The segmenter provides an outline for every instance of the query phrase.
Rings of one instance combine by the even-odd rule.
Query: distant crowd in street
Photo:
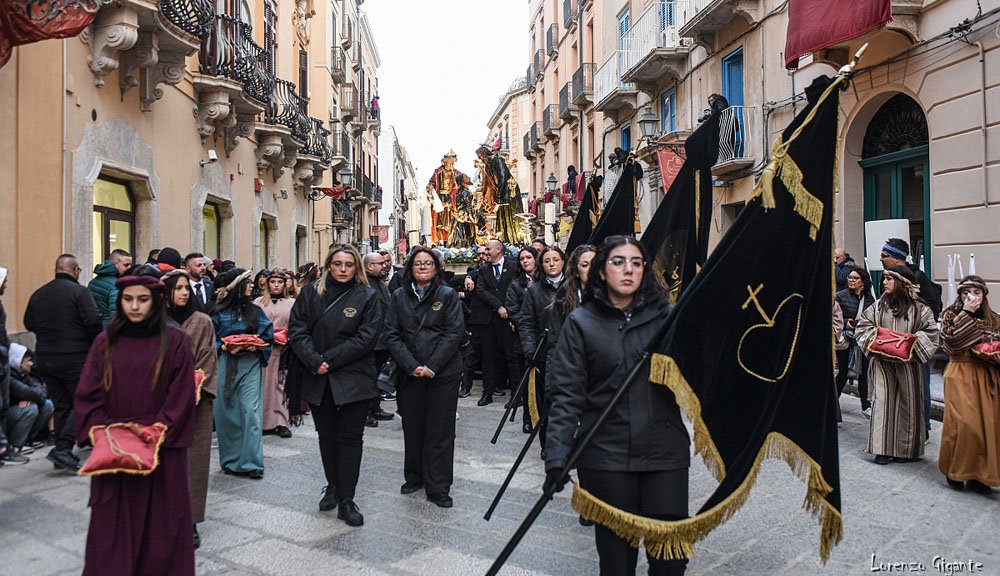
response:
[[[325,479],[319,487],[318,510],[333,511],[349,526],[362,526],[365,518],[354,500],[360,479],[364,429],[396,417],[382,405],[395,400],[404,438],[401,494],[423,493],[430,504],[451,508],[458,399],[472,396],[475,373],[481,372],[480,408],[504,398],[522,408],[522,432],[539,432],[548,489],[561,490],[568,457],[581,424],[593,421],[621,382],[628,364],[665,322],[671,308],[640,243],[631,237],[613,236],[598,246],[582,245],[569,254],[537,238],[512,258],[498,239],[476,247],[477,262],[460,274],[447,268],[440,252],[416,245],[400,267],[386,251],[361,254],[351,245],[332,244],[322,263],[256,271],[164,246],[136,265],[130,253],[117,249],[95,268],[89,286],[81,286],[79,260],[67,253],[56,258],[54,279],[33,292],[24,315],[24,326],[37,337],[34,351],[8,340],[6,330],[0,331],[3,391],[0,418],[0,466],[23,463],[44,446],[55,469],[92,475],[85,575],[111,567],[128,574],[194,574],[194,551],[202,541],[196,526],[205,519],[212,448],[216,446],[222,474],[253,480],[264,477],[263,434],[287,439],[308,414],[316,430]],[[875,299],[870,274],[838,249],[834,268],[838,288],[833,305],[838,396],[852,378],[857,382],[864,414],[871,419],[868,450],[879,465],[921,459],[930,427],[929,362],[940,346],[950,357],[944,376],[946,397],[939,466],[951,488],[989,493],[1000,481],[1000,366],[979,352],[1000,341],[1000,316],[989,307],[987,284],[977,275],[961,279],[957,300],[942,307],[940,289],[909,260],[908,243],[893,237],[882,247],[882,295]],[[663,386],[634,387],[581,456],[577,466],[581,487],[622,510],[665,519],[686,518],[690,442],[675,399]],[[624,539],[599,524],[594,531],[603,573],[634,573],[638,552]],[[683,574],[687,561],[648,558],[651,574]],[[122,427],[142,441],[133,449],[111,433]],[[7,286],[8,270],[0,267],[0,295]],[[150,466],[142,467],[147,450],[154,451]]]

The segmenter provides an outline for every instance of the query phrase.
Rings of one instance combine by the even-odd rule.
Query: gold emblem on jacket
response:
[[[432,308],[433,311],[438,311],[442,309],[443,307],[443,302],[439,301],[433,303]]]
[[[354,308],[348,307],[343,310],[343,312],[344,316],[348,318],[352,318],[357,314],[357,310]]]

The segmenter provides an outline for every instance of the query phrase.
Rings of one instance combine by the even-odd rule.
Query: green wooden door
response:
[[[925,273],[931,275],[930,247],[931,243],[930,216],[930,180],[928,149],[927,145],[862,160],[858,162],[864,171],[864,213],[865,221],[892,219],[908,219],[910,224],[909,237],[911,255],[915,263],[919,264],[919,257],[923,257]]]

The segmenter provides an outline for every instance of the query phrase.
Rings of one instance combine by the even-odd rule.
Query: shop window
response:
[[[131,254],[135,254],[135,205],[133,193],[128,182],[107,177],[102,175],[95,181],[93,189],[93,262],[100,262],[109,257],[112,250],[121,249],[127,251]]]
[[[206,203],[203,207],[203,248],[202,253],[206,256],[214,259],[221,258],[221,223],[222,217],[218,206],[211,203]]]

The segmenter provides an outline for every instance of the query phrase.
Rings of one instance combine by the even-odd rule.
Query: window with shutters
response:
[[[299,95],[308,100],[309,95],[308,84],[308,54],[304,49],[300,48],[298,61],[299,89]]]
[[[277,40],[276,36],[277,24],[276,9],[273,0],[265,0],[264,5],[264,46],[266,53],[266,63],[267,71],[271,76],[276,76],[276,58]]]

